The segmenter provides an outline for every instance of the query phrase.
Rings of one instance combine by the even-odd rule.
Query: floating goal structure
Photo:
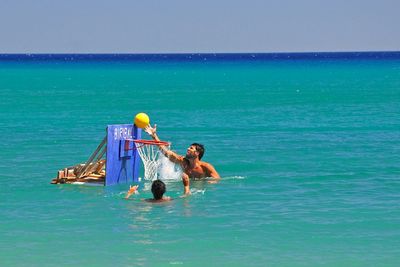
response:
[[[106,135],[92,154],[85,163],[79,164],[62,169],[58,171],[57,176],[50,182],[54,184],[69,183],[87,183],[102,184],[106,186],[122,183],[139,182],[139,170],[142,162],[137,148],[136,141],[141,139],[141,129],[132,124],[122,124],[118,125],[107,125]],[[154,153],[160,153],[158,151]]]

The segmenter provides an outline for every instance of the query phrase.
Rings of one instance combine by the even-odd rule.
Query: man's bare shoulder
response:
[[[202,169],[205,170],[206,173],[208,177],[219,178],[220,178],[220,176],[216,170],[215,170],[214,166],[210,163],[202,161],[203,162],[200,162]]]
[[[206,169],[213,168],[214,168],[212,164],[204,161],[200,161],[200,165],[203,167],[208,168]]]
[[[168,202],[172,200],[172,198],[168,197],[164,197],[161,199],[145,199],[144,201],[152,203],[159,203]]]

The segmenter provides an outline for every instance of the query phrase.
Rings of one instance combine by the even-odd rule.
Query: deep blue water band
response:
[[[74,61],[99,61],[103,62],[112,61],[155,61],[153,62],[162,61],[231,61],[244,60],[257,61],[280,60],[319,60],[323,59],[358,60],[362,59],[375,60],[396,60],[400,59],[400,51],[384,51],[380,52],[318,52],[296,53],[220,53],[164,54],[0,54],[0,61],[63,61],[67,62]]]

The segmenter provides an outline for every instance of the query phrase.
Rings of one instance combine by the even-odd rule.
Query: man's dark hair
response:
[[[195,146],[197,152],[199,152],[199,158],[201,161],[202,156],[203,157],[205,150],[204,145],[198,143],[194,143],[192,144],[191,145],[191,146]]]
[[[160,180],[156,180],[152,183],[152,187],[151,190],[153,194],[154,199],[158,200],[162,199],[163,195],[166,191],[166,187],[165,183]]]

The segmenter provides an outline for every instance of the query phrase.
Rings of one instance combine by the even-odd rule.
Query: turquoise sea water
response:
[[[0,266],[296,266],[400,266],[400,56],[355,58],[351,54],[334,58],[307,56],[296,58],[262,58],[254,61],[251,56],[197,60],[155,57],[148,60],[110,59],[60,60],[45,58],[36,61],[28,58],[0,60],[0,122],[2,142],[0,152]],[[206,145],[204,160],[212,163],[224,179],[218,184],[193,182],[193,196],[160,205],[144,203],[138,199],[150,197],[147,183],[140,183],[141,194],[131,201],[123,199],[129,185],[102,187],[48,184],[60,168],[85,161],[104,136],[106,124],[130,123],[137,112],[146,112],[157,125],[160,138],[172,142],[173,150],[183,154],[190,143],[199,142]],[[167,195],[176,198],[182,193],[181,181],[169,181]]]

